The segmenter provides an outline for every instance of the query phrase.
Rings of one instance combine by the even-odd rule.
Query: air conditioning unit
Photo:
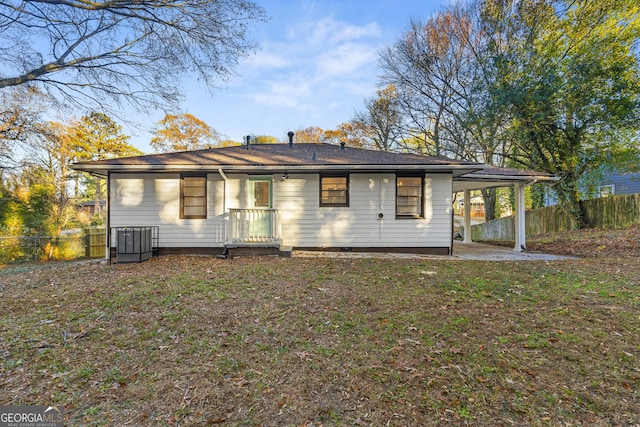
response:
[[[153,249],[152,240],[153,236],[152,227],[119,227],[115,229],[116,235],[116,262],[141,262],[150,259],[153,254]]]

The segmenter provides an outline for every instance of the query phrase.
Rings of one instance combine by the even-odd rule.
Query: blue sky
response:
[[[376,0],[336,0],[318,1],[296,0],[257,0],[272,18],[269,22],[256,24],[250,36],[259,43],[258,49],[247,58],[242,60],[237,69],[238,76],[219,83],[219,87],[211,93],[197,81],[185,82],[185,99],[182,109],[204,121],[219,132],[239,142],[244,135],[269,135],[284,139],[288,131],[311,126],[332,129],[352,118],[355,110],[362,108],[364,98],[374,96],[380,71],[378,67],[378,51],[398,39],[407,30],[410,18],[424,20],[441,8],[441,1]],[[148,144],[151,134],[142,130],[134,131],[132,142],[146,153],[151,151]],[[145,119],[146,124],[152,125],[165,115],[159,111],[157,115]]]

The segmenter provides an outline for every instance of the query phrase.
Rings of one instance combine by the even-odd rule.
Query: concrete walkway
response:
[[[455,240],[453,248],[453,255],[447,256],[385,252],[333,252],[311,251],[301,251],[293,250],[292,257],[309,258],[345,258],[349,259],[368,258],[393,259],[426,259],[449,260],[473,260],[496,261],[548,261],[568,259],[574,259],[569,257],[527,252],[517,252],[510,248],[477,243],[472,243],[466,244]]]

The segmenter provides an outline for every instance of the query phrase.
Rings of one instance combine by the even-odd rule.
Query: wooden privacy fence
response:
[[[85,238],[86,240],[85,246],[86,250],[85,256],[92,258],[105,257],[106,253],[106,228],[93,228],[93,227],[86,230]]]
[[[633,194],[629,195],[623,195],[583,201],[587,219],[591,227],[598,228],[617,228],[626,227],[640,223],[640,194]]]
[[[586,221],[592,228],[619,228],[626,227],[636,224],[640,224],[640,194],[631,194],[581,201],[582,206],[586,214]],[[568,213],[556,205],[525,212],[526,236],[533,236],[569,230],[575,227],[575,223]],[[471,231],[472,240],[514,240],[514,218],[511,216],[472,226]]]

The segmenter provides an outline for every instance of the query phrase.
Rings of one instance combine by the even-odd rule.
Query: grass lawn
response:
[[[185,426],[197,425],[256,426],[598,425],[637,425],[640,421],[640,258],[592,258],[552,262],[488,262],[428,260],[253,258],[226,260],[204,257],[165,257],[140,264],[107,265],[92,261],[0,270],[0,405],[65,405],[68,426],[132,425]]]

